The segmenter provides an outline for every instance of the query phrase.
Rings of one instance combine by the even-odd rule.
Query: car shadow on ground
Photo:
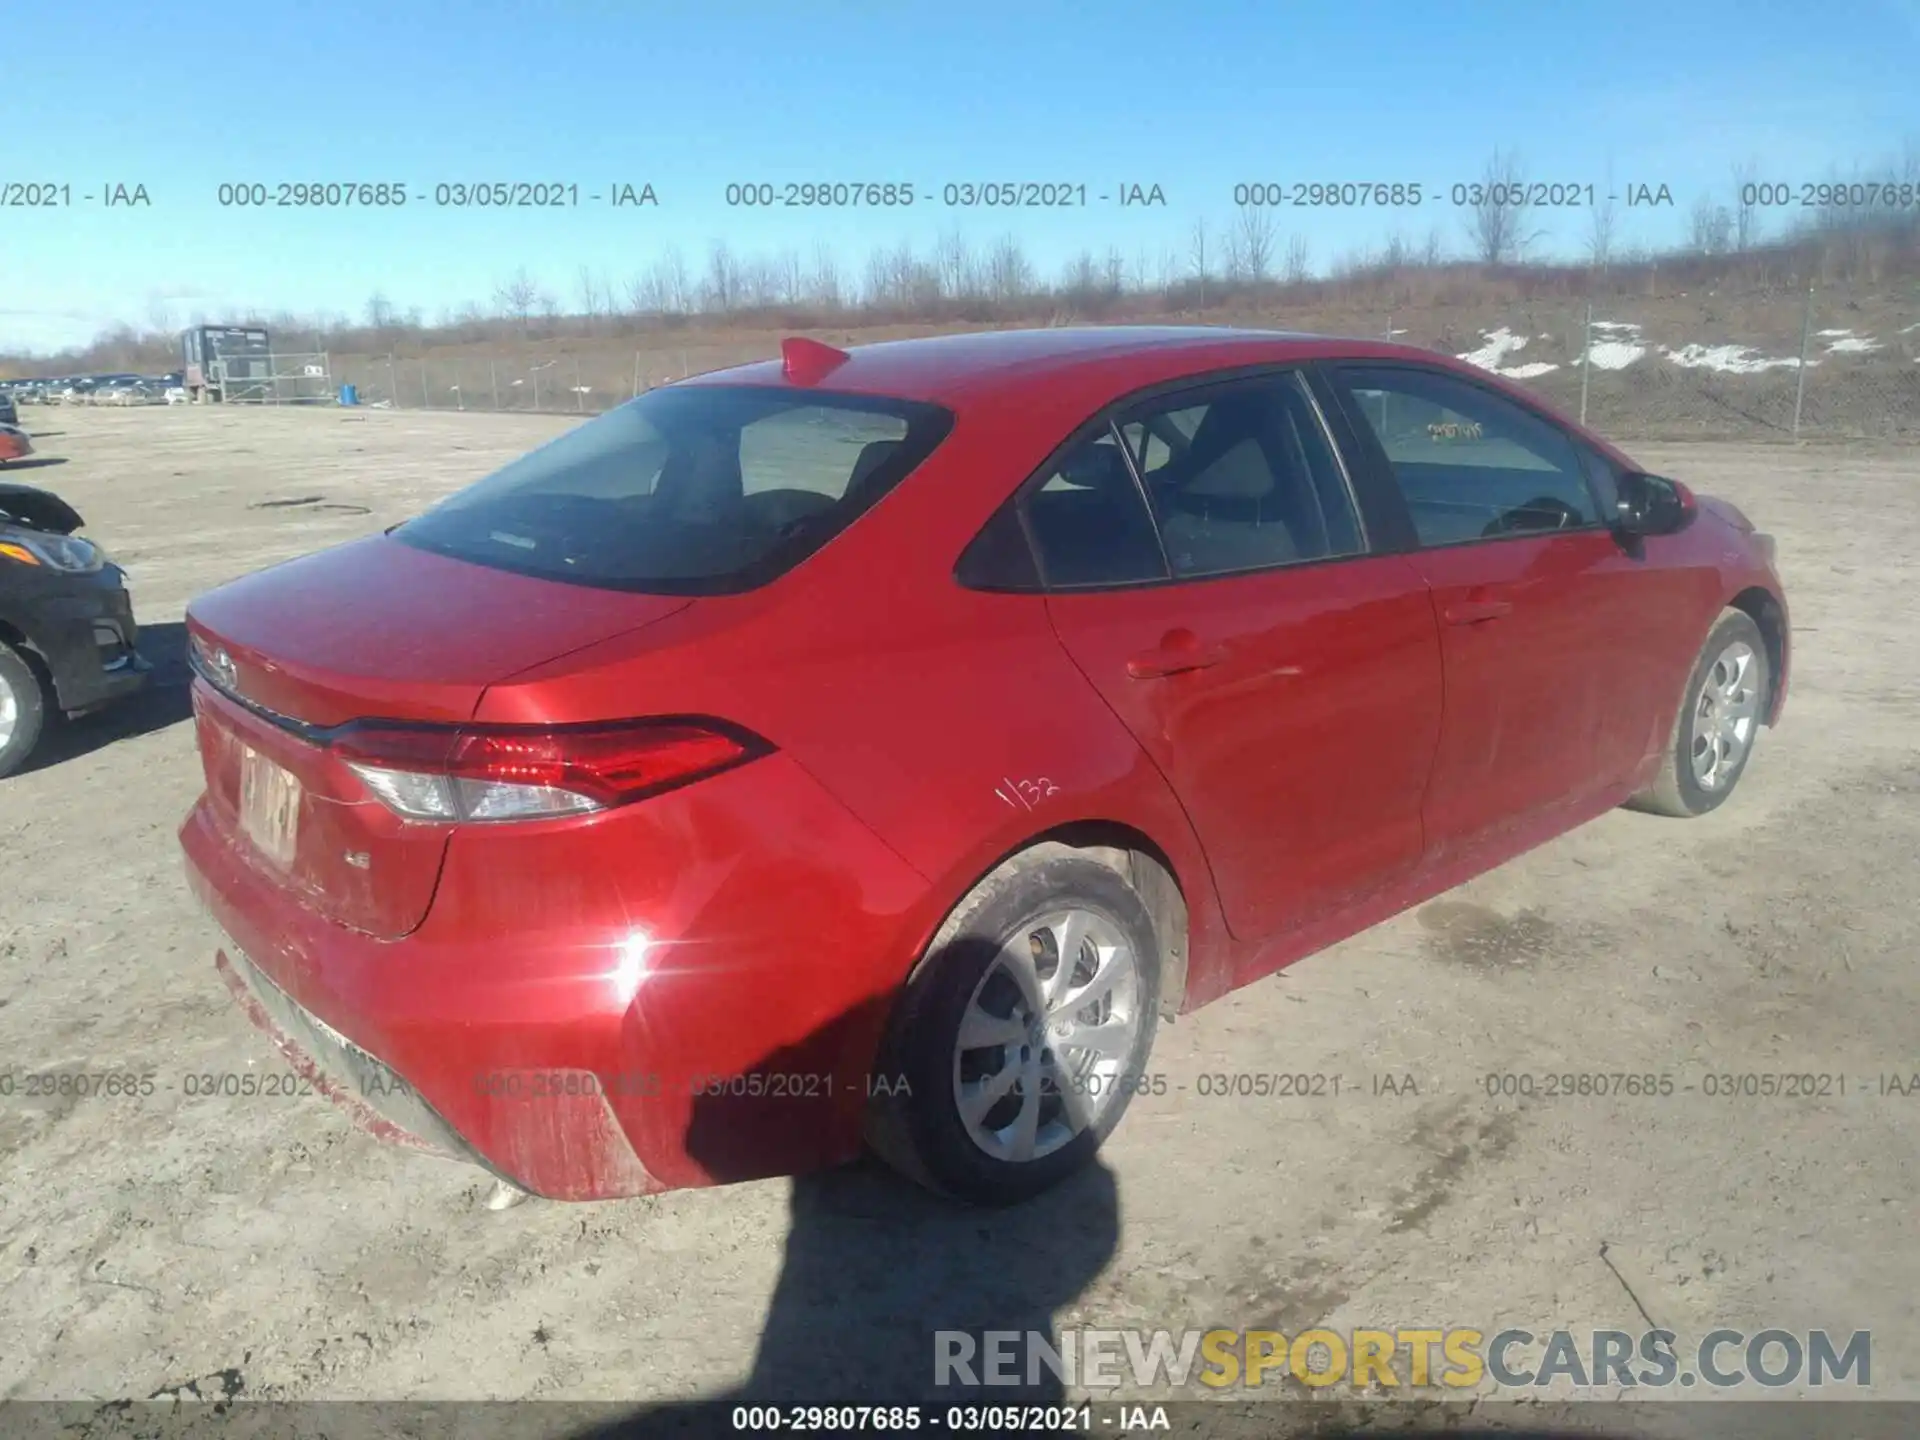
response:
[[[624,1412],[602,1406],[565,1432],[573,1440],[739,1433],[734,1406],[757,1407],[760,1416],[801,1414],[804,1407],[917,1405],[940,1428],[951,1407],[991,1413],[1070,1403],[1060,1378],[1048,1363],[1029,1364],[1027,1344],[1013,1346],[1013,1383],[940,1383],[937,1356],[970,1353],[976,1380],[986,1379],[987,1331],[1033,1334],[1061,1354],[1055,1322],[1115,1260],[1120,1212],[1115,1176],[1097,1159],[1033,1201],[1007,1208],[977,1209],[923,1191],[870,1158],[793,1180],[783,1263],[746,1379],[730,1389],[695,1400],[648,1405]],[[1462,1440],[1605,1440],[1612,1427],[1550,1429],[1519,1413],[1512,1428],[1476,1425],[1464,1406],[1433,1403],[1305,1403],[1279,1396],[1254,1404],[1186,1402],[1172,1427],[1178,1434],[1238,1440],[1296,1435],[1328,1440],[1443,1432]],[[823,1114],[770,1083],[693,1102],[684,1148],[706,1173],[724,1182],[796,1169]],[[770,1082],[846,1072],[848,1056],[870,1055],[891,1004],[887,996],[848,1012],[751,1068],[745,1075]],[[872,1433],[865,1427],[840,1428],[814,1419],[812,1434]],[[971,1434],[1036,1433],[1023,1424],[1004,1431],[990,1422]],[[1149,1330],[1181,1323],[1148,1317],[1132,1322]]]
[[[783,1265],[746,1380],[734,1389],[687,1403],[647,1406],[573,1433],[582,1440],[616,1436],[689,1435],[724,1430],[735,1404],[855,1403],[1044,1404],[1061,1400],[1061,1384],[1048,1367],[1040,1366],[1034,1382],[979,1388],[935,1385],[936,1334],[965,1332],[978,1368],[984,1331],[1036,1332],[1057,1347],[1053,1316],[1085,1291],[1115,1255],[1120,1227],[1114,1174],[1097,1160],[1042,1196],[1017,1207],[984,1210],[940,1198],[900,1178],[876,1160],[865,1160],[801,1176],[792,1182]],[[696,1099],[687,1133],[687,1150],[710,1175],[734,1177],[745,1167],[780,1163],[781,1134],[801,1137],[811,1128],[792,1100]],[[869,1006],[768,1057],[747,1074],[777,1077],[832,1073],[836,1057],[872,1034],[881,1014]]]
[[[186,627],[183,622],[169,622],[140,627],[138,649],[153,668],[143,689],[98,711],[52,726],[21,773],[28,773],[65,763],[120,741],[171,727],[191,717],[190,672],[187,661]]]

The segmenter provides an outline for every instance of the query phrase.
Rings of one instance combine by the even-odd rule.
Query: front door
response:
[[[1430,860],[1436,863],[1487,842],[1544,811],[1577,804],[1618,778],[1618,747],[1608,745],[1611,712],[1637,702],[1624,665],[1616,614],[1627,573],[1569,434],[1517,403],[1466,379],[1417,365],[1349,365],[1336,368],[1355,413],[1404,502],[1417,545],[1407,557],[1431,589],[1445,665],[1446,712],[1424,809]]]

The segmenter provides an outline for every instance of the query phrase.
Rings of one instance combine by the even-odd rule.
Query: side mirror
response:
[[[1684,528],[1694,517],[1697,507],[1693,494],[1680,482],[1642,472],[1630,472],[1619,476],[1614,527],[1621,534],[1639,537],[1672,534]]]

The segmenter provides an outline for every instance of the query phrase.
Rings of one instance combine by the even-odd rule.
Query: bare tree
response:
[[[837,311],[844,303],[843,287],[838,260],[831,247],[823,241],[816,245],[811,273],[808,279],[807,292],[810,303],[822,310]]]
[[[764,310],[777,303],[780,282],[778,265],[764,256],[754,256],[741,261],[738,267],[739,282],[737,303],[744,309]]]
[[[1757,198],[1760,168],[1758,160],[1750,159],[1733,166],[1734,200],[1732,223],[1732,245],[1737,252],[1744,253],[1754,248],[1759,236],[1759,210]]]
[[[1084,305],[1097,300],[1101,288],[1100,271],[1092,251],[1084,249],[1068,261],[1062,276],[1061,290],[1070,303]]]
[[[1604,274],[1612,261],[1616,243],[1617,207],[1609,186],[1608,194],[1598,197],[1588,213],[1588,231],[1586,246],[1589,263],[1594,270]]]
[[[1210,258],[1208,246],[1208,231],[1205,217],[1195,220],[1191,236],[1190,254],[1194,275],[1198,282],[1198,308],[1202,310],[1206,308]]]
[[[894,278],[892,268],[892,257],[884,247],[876,246],[868,255],[865,277],[861,287],[861,298],[865,306],[875,309],[885,308],[895,303]]]
[[[540,288],[523,265],[511,276],[496,287],[493,299],[500,313],[514,320],[525,330],[541,298]]]
[[[1519,158],[1511,152],[1496,151],[1487,163],[1473,199],[1468,226],[1478,259],[1488,266],[1513,264],[1521,260],[1527,247],[1540,237],[1525,230],[1526,172]]]
[[[593,329],[602,311],[603,298],[599,283],[590,266],[584,264],[579,267],[576,284],[582,313],[589,330]],[[611,296],[605,298],[607,308],[611,309]]]
[[[956,226],[942,234],[936,242],[934,263],[943,296],[957,300],[977,298],[981,285],[979,266],[963,233]]]
[[[1155,287],[1163,298],[1170,296],[1179,280],[1180,268],[1179,258],[1174,248],[1168,247],[1162,250],[1157,261]]]
[[[658,303],[653,271],[642,271],[630,276],[624,286],[627,314],[637,317],[659,312],[665,308]]]
[[[1017,237],[1006,234],[995,244],[988,260],[988,287],[991,298],[998,303],[1006,304],[1021,301],[1034,291],[1034,272]]]
[[[1306,236],[1295,234],[1289,237],[1283,265],[1283,277],[1290,283],[1302,283],[1310,277],[1309,245]]]
[[[1702,255],[1724,255],[1730,247],[1734,230],[1733,214],[1726,205],[1717,205],[1710,197],[1702,196],[1696,202],[1690,216],[1690,249]]]
[[[1274,251],[1274,232],[1271,214],[1266,208],[1248,203],[1241,206],[1238,212],[1234,236],[1238,263],[1235,271],[1240,277],[1257,284],[1265,281],[1269,275]]]
[[[668,313],[683,315],[688,314],[695,308],[695,296],[685,256],[678,245],[671,245],[659,261]]]
[[[176,328],[171,304],[162,296],[155,295],[150,298],[147,308],[147,323],[150,330],[163,337],[171,338]]]
[[[709,248],[707,272],[703,288],[702,307],[711,312],[725,314],[732,312],[739,302],[740,280],[740,267],[729,246],[722,240],[713,240]]]

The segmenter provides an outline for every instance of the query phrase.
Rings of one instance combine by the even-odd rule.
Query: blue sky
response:
[[[1911,0],[1532,0],[1343,0],[1339,3],[837,3],[490,3],[408,0],[267,6],[194,20],[151,0],[7,6],[0,181],[66,184],[73,203],[52,209],[0,208],[0,348],[77,344],[107,324],[220,320],[241,307],[361,316],[372,293],[429,316],[490,297],[518,266],[571,307],[582,265],[623,283],[675,243],[696,271],[715,238],[746,254],[832,245],[854,275],[876,244],[926,247],[956,228],[978,247],[1011,233],[1048,275],[1082,248],[1188,261],[1193,222],[1231,223],[1236,181],[1421,182],[1430,196],[1419,210],[1285,210],[1274,216],[1279,235],[1303,234],[1315,269],[1399,232],[1465,249],[1464,214],[1445,203],[1445,186],[1477,178],[1496,147],[1517,151],[1530,177],[1585,185],[1670,185],[1674,208],[1620,214],[1622,244],[1676,241],[1697,195],[1731,199],[1733,164],[1755,159],[1770,179],[1819,180],[1892,158],[1920,135],[1920,5]],[[1165,209],[952,210],[939,204],[943,184],[999,180],[1162,187]],[[728,181],[909,181],[919,196],[907,211],[742,210],[725,205]],[[221,209],[221,183],[402,181],[414,198],[400,211]],[[512,213],[435,207],[437,184],[483,180],[577,183],[579,207]],[[1539,216],[1539,254],[1577,254],[1587,229],[1579,211]],[[659,207],[617,210],[586,198],[619,182],[653,184]],[[145,186],[150,206],[108,209],[81,198],[116,183]]]

